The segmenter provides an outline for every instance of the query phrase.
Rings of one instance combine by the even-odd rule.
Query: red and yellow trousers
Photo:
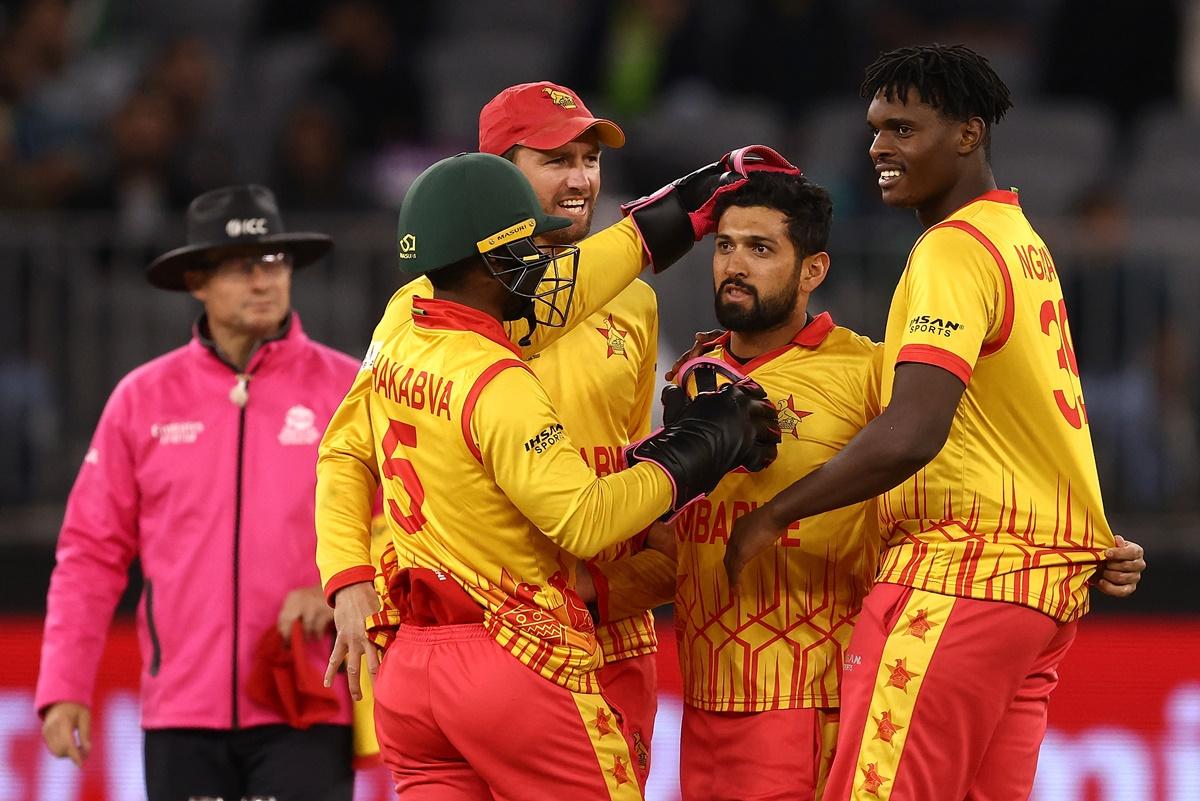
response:
[[[1013,604],[943,595],[892,584],[878,584],[868,594],[846,653],[841,690],[841,724],[834,761],[823,799],[834,801],[1024,801],[1031,792],[1039,748],[1045,731],[1048,700],[1058,681],[1057,668],[1075,638],[1076,623],[1062,624],[1034,609]]]

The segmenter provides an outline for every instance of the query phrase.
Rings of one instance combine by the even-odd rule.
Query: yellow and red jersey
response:
[[[370,545],[372,496],[382,477],[391,544],[382,557],[384,565],[395,569],[411,566],[433,567],[454,579],[485,608],[491,630],[513,653],[547,677],[577,689],[595,683],[588,673],[600,660],[589,622],[573,616],[573,556],[554,546],[553,541],[574,553],[618,546],[638,501],[625,491],[623,501],[604,488],[634,485],[642,495],[661,491],[659,479],[645,477],[597,478],[574,450],[539,383],[534,397],[516,397],[504,387],[517,381],[510,373],[538,382],[517,356],[540,352],[565,332],[538,326],[524,354],[519,353],[499,324],[480,323],[489,333],[487,352],[479,349],[480,336],[441,343],[461,360],[497,358],[502,347],[505,367],[489,377],[472,401],[471,426],[485,425],[490,412],[479,413],[483,397],[507,425],[524,431],[540,420],[540,425],[511,449],[532,458],[553,452],[552,462],[561,466],[563,449],[573,452],[568,477],[574,481],[581,467],[594,483],[581,487],[549,475],[530,488],[531,472],[516,467],[516,489],[539,489],[548,499],[517,511],[496,499],[513,488],[496,484],[500,476],[485,471],[486,479],[472,474],[481,464],[467,446],[471,460],[448,457],[469,439],[460,421],[421,440],[439,442],[437,454],[427,447],[417,459],[405,453],[404,441],[422,433],[392,426],[416,424],[387,414],[407,409],[388,398],[401,392],[393,372],[399,339],[414,347],[416,331],[429,338],[429,314],[418,314],[414,323],[412,287],[394,296],[378,326],[362,370],[327,429],[318,460],[318,559],[328,596],[345,585],[376,578]],[[569,325],[584,321],[634,280],[643,263],[642,246],[632,222],[624,221],[580,243],[580,270]],[[413,547],[426,539],[409,536],[403,525],[413,525],[412,496],[403,489],[408,470],[421,477],[419,460],[438,459],[428,470],[436,480],[421,480],[422,509],[448,502],[453,506],[435,519],[423,510],[422,532],[434,531],[428,541],[441,543],[440,533],[474,542],[481,532],[507,531],[508,542],[489,551],[454,554]],[[496,519],[474,516],[477,487],[487,484],[484,496],[507,511]],[[469,375],[484,363],[454,364],[468,373],[459,378],[459,400],[480,379]],[[538,624],[526,632],[506,623],[514,608]],[[387,608],[374,621],[385,628],[396,619]],[[438,418],[415,416],[429,428]],[[534,604],[542,613],[527,609],[531,586]],[[389,366],[380,385],[381,365],[385,357]],[[417,300],[438,310],[444,302]],[[537,525],[545,525],[545,536],[535,534]],[[556,554],[550,564],[547,547]]]
[[[1049,250],[1022,213],[1015,192],[995,190],[979,197],[925,232],[914,247],[893,298],[887,324],[882,384],[884,405],[891,397],[895,366],[909,361],[937,365],[957,375],[967,386],[943,450],[924,469],[880,498],[880,517],[889,538],[878,579],[944,594],[1027,605],[1065,623],[1088,611],[1088,581],[1114,539],[1104,513],[1087,418],[1059,277]]]
[[[777,408],[783,436],[776,461],[762,472],[728,474],[709,496],[689,506],[675,522],[679,544],[676,625],[686,704],[710,711],[751,712],[804,707],[837,707],[843,648],[848,644],[854,619],[874,577],[881,544],[874,500],[835,510],[792,524],[776,545],[749,563],[743,572],[738,595],[731,596],[723,566],[725,546],[736,519],[768,501],[796,480],[834,457],[878,412],[881,347],[835,324],[827,313],[810,320],[789,345],[741,365],[731,358],[723,343],[710,355],[727,361],[757,381]]]
[[[447,300],[413,300],[413,318],[381,343],[365,367],[372,374],[369,420],[341,421],[374,440],[375,463],[363,466],[382,481],[384,509],[399,567],[424,567],[455,582],[482,607],[485,627],[498,643],[541,675],[576,692],[597,692],[594,671],[603,663],[590,615],[572,588],[576,556],[585,557],[634,534],[669,506],[672,491],[669,479],[659,467],[643,464],[600,479],[582,460],[537,378],[521,360],[500,324],[483,313]],[[327,593],[376,575],[362,540],[347,542],[326,534],[319,539],[318,562]]]
[[[541,351],[537,339],[524,350],[525,358],[546,389],[573,443],[599,477],[622,469],[622,447],[647,435],[654,398],[658,329],[657,304],[652,287],[637,279],[620,294]],[[674,562],[658,552],[643,552],[640,535],[605,549],[589,561],[597,588],[601,622],[595,633],[609,661],[655,652],[657,645],[653,616],[647,607],[669,602],[674,589]],[[372,339],[379,341],[411,316],[412,299],[433,297],[433,287],[425,276],[406,284],[393,295]],[[390,616],[386,593],[380,595],[386,608],[378,621],[378,645],[387,642],[386,623]],[[519,341],[527,330],[523,322],[506,326],[513,341]],[[382,572],[379,586],[387,586]]]
[[[377,324],[363,366],[334,415],[320,444],[317,468],[317,518],[319,538],[344,550],[346,559],[363,565],[380,564],[380,558],[370,559],[371,528],[378,480],[371,466],[376,463],[376,443],[371,434],[371,402],[375,377],[369,366],[384,342],[411,321],[414,287],[429,287],[428,280],[408,284],[395,293]],[[546,348],[570,329],[611,301],[636,279],[644,263],[643,245],[632,220],[626,219],[579,243],[579,267],[573,300],[568,312],[568,325],[564,328],[537,326],[520,355],[525,358]],[[386,625],[389,610],[385,609],[377,624]],[[382,563],[390,564],[385,547]]]

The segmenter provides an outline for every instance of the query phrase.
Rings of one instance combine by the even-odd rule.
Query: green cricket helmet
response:
[[[538,246],[532,237],[570,226],[568,218],[546,215],[526,177],[510,161],[490,154],[464,153],[434,163],[414,181],[403,200],[398,223],[398,254],[400,271],[410,276],[424,275],[479,255],[495,277],[513,294],[528,300],[517,317],[550,326],[563,326],[573,293],[579,249],[573,246]]]

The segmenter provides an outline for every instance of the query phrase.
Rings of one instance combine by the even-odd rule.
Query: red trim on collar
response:
[[[963,204],[947,215],[948,219],[974,203],[982,201],[988,201],[1020,207],[1017,191],[996,189],[987,191],[981,195],[970,200]]]
[[[978,197],[976,200],[983,200],[1017,206],[1020,207],[1018,195],[1017,191],[995,189],[997,190],[991,190]]]
[[[836,325],[829,312],[823,312],[811,320],[798,332],[788,344],[760,355],[743,364],[731,357],[728,350],[731,335],[728,331],[712,344],[722,346],[722,359],[747,375],[795,346],[813,349],[819,347]]]
[[[823,312],[815,317],[803,328],[797,334],[792,341],[796,345],[812,348],[819,347],[836,325],[829,312]]]
[[[520,357],[520,350],[508,337],[499,321],[479,310],[448,300],[432,298],[413,297],[413,324],[428,329],[471,331],[505,347]]]

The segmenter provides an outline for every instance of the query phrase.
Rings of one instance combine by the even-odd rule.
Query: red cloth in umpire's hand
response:
[[[337,715],[339,706],[334,689],[324,687],[321,671],[308,660],[301,622],[298,618],[293,624],[290,634],[290,642],[286,643],[276,628],[272,626],[260,640],[247,684],[247,693],[252,700],[279,713],[293,728],[306,729],[316,724],[330,721]]]

